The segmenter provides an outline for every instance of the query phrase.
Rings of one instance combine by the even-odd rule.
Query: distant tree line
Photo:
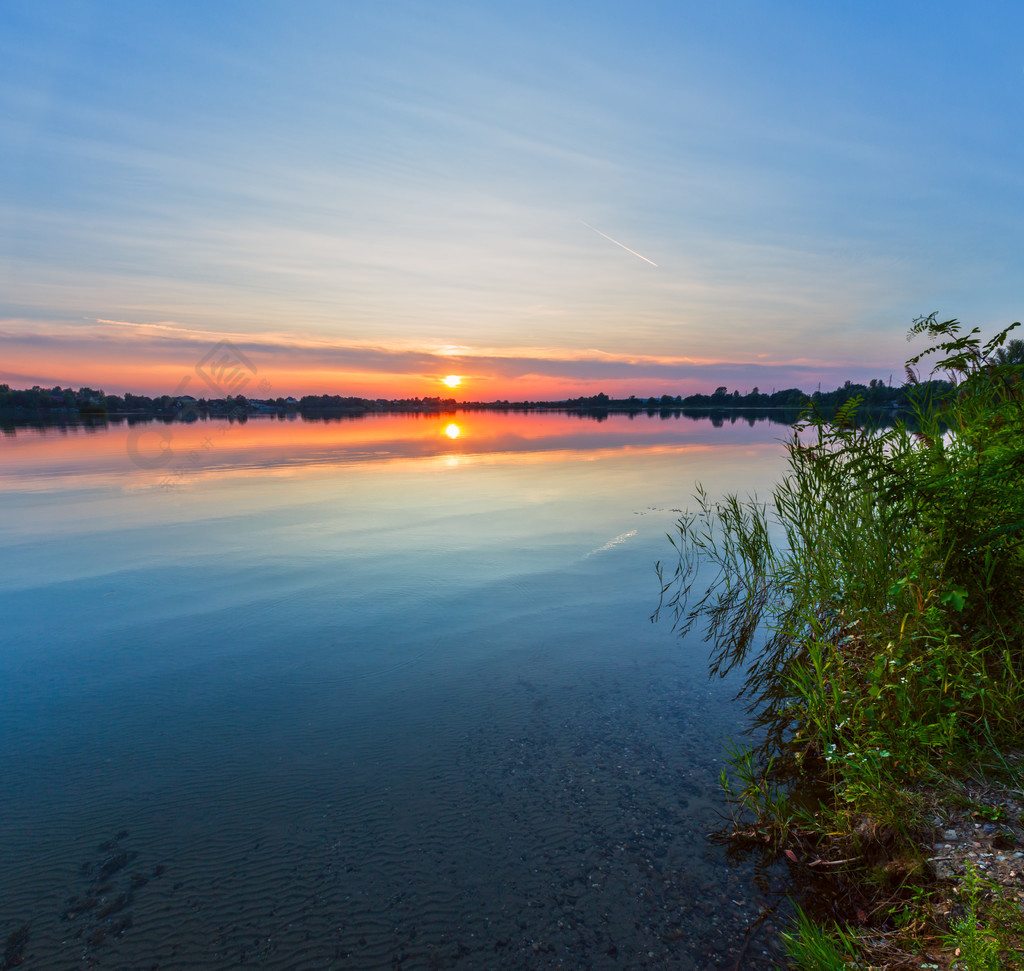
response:
[[[427,413],[452,410],[458,406],[454,399],[434,397],[395,399],[366,399],[358,397],[333,395],[309,395],[302,397],[250,398],[238,395],[207,399],[185,395],[152,397],[127,393],[122,396],[106,394],[103,390],[87,388],[35,387],[16,391],[7,384],[0,384],[0,416],[5,420],[55,422],[93,419],[189,421],[216,418],[244,421],[251,415],[272,414],[283,416],[299,414],[309,418],[342,416],[389,411]]]
[[[443,399],[436,397],[393,399],[368,399],[325,394],[302,396],[297,405],[298,411],[305,417],[331,416],[347,414],[363,414],[376,411],[411,412],[423,412],[427,413],[451,411],[458,407],[457,402],[452,398]]]
[[[834,391],[807,393],[795,387],[764,394],[756,387],[746,394],[720,385],[712,394],[668,395],[614,399],[604,393],[556,401],[525,401],[463,402],[439,397],[376,399],[336,395],[307,395],[302,397],[250,398],[240,395],[209,399],[190,396],[107,395],[104,391],[86,387],[76,389],[59,387],[13,390],[6,384],[0,384],[0,416],[5,422],[34,421],[53,422],[95,419],[188,421],[215,418],[243,421],[253,414],[299,415],[312,419],[362,415],[373,412],[438,413],[457,409],[564,410],[598,415],[606,412],[653,413],[732,409],[772,409],[801,410],[813,406],[824,414],[836,410],[852,398],[859,397],[864,408],[876,411],[897,411],[910,406],[910,395],[924,392],[938,398],[949,394],[954,386],[942,380],[894,387],[874,378],[866,385],[848,381]]]
[[[564,401],[561,406],[575,410],[652,411],[694,409],[805,409],[812,406],[823,412],[834,411],[853,398],[860,397],[863,407],[873,410],[896,410],[910,406],[911,395],[930,394],[936,397],[948,396],[954,385],[942,380],[924,382],[911,388],[906,385],[893,387],[882,380],[873,379],[866,385],[846,381],[843,386],[828,392],[816,391],[809,394],[795,387],[764,394],[756,387],[746,394],[720,385],[712,394],[671,395],[665,394],[659,397],[614,399],[603,393]]]
[[[195,398],[189,395],[151,397],[127,393],[122,396],[108,395],[102,390],[84,387],[78,389],[58,387],[46,388],[35,386],[30,389],[13,390],[6,384],[0,384],[0,413],[6,417],[51,420],[116,416],[126,418],[189,420],[212,416],[239,418],[255,411],[268,410],[287,410],[289,399],[294,404],[294,399],[281,398],[264,401],[250,400],[241,395],[215,399]]]

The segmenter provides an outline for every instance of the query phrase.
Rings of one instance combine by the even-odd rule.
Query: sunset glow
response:
[[[20,430],[16,433],[18,448],[10,450],[0,471],[0,488],[19,491],[49,487],[60,476],[127,489],[161,487],[173,473],[175,485],[186,486],[217,477],[252,476],[257,469],[271,476],[301,476],[341,470],[370,472],[392,462],[417,462],[445,457],[457,438],[463,460],[539,464],[559,462],[576,450],[591,456],[652,454],[701,455],[713,450],[735,464],[764,453],[766,459],[779,451],[776,442],[765,443],[757,429],[741,421],[724,432],[710,423],[633,421],[622,415],[605,422],[567,420],[562,414],[479,411],[461,415],[457,424],[432,414],[412,423],[403,415],[337,423],[253,418],[242,424],[214,420],[166,425],[160,423],[112,424],[104,435],[78,429]],[[722,448],[723,433],[729,436],[734,453]]]
[[[894,793],[900,860],[919,859],[907,771],[932,760],[930,707],[911,723],[920,753],[858,716],[920,654],[925,694],[959,633],[1004,701],[991,738],[967,732],[949,774],[984,743],[994,767],[1016,749],[1017,671],[1002,672],[1019,598],[1012,467],[1024,235],[1024,2],[598,2],[14,0],[0,5],[0,686],[1,903],[6,967],[530,967],[773,968],[803,953],[878,965],[926,940],[931,967],[952,965],[954,884],[908,872],[933,904],[908,927],[882,935],[894,888],[872,883],[876,853],[845,838]],[[788,760],[785,787],[842,801],[857,760],[868,759],[872,785],[833,833],[828,812],[785,852],[826,898],[790,935],[785,870],[729,844],[712,811],[729,803],[721,766],[772,776],[773,754]],[[809,748],[865,753],[831,768],[786,741],[798,727],[767,684],[808,705],[836,694],[817,674],[849,667],[846,713],[803,719]],[[979,528],[992,540],[1001,585],[975,583]],[[1020,934],[989,921],[974,936],[1007,950]],[[865,927],[849,938],[831,918],[854,909]],[[737,732],[767,740],[736,766]],[[949,703],[978,696],[970,666]],[[762,812],[753,836],[789,825]]]
[[[741,3],[743,12],[655,0],[627,13],[614,5],[539,7],[536,16],[513,4],[482,5],[472,16],[448,0],[431,5],[429,17],[415,5],[268,5],[242,35],[220,31],[208,6],[187,0],[124,22],[115,8],[93,3],[58,16],[41,3],[4,22],[0,94],[5,235],[0,384],[99,388],[109,393],[222,395],[196,368],[213,347],[237,348],[251,365],[240,393],[256,398],[330,394],[388,398],[429,397],[457,389],[462,400],[549,401],[601,393],[616,397],[824,387],[901,375],[911,319],[934,310],[988,330],[1020,318],[1019,223],[1006,214],[1024,210],[1023,154],[1006,121],[1019,115],[1016,40],[1024,29],[1024,7],[1005,4],[984,16],[942,1],[925,29],[911,10],[888,11],[883,33],[871,11],[796,4],[767,17],[760,5]],[[959,70],[922,75],[914,51],[955,58]]]

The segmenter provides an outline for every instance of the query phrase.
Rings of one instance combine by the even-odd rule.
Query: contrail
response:
[[[581,219],[580,222],[585,226],[616,245],[624,249],[633,255],[656,267],[659,266],[655,262],[633,250],[587,223]]]

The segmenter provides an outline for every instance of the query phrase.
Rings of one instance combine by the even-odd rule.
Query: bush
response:
[[[844,840],[855,855],[870,845],[890,862],[884,873],[914,874],[916,787],[968,766],[1006,766],[1001,753],[1019,747],[1024,731],[1024,349],[1015,341],[1004,347],[1010,327],[983,344],[976,328],[964,334],[957,320],[938,322],[934,315],[916,320],[909,336],[926,335],[935,343],[906,364],[912,416],[887,428],[857,425],[859,398],[850,399],[830,417],[806,412],[787,444],[788,470],[767,501],[733,495],[714,501],[698,488],[696,508],[681,519],[672,541],[680,557],[672,577],[662,576],[662,609],[671,611],[681,632],[700,629],[713,646],[712,671],[721,674],[742,665],[756,746],[735,752],[731,765],[741,787],[732,796],[754,818],[747,832],[779,846],[801,828],[806,847]],[[949,384],[919,381],[916,369],[927,358]],[[901,851],[908,862],[901,871],[891,863]],[[810,940],[806,926],[794,940]]]
[[[908,362],[908,385],[921,388],[913,369],[926,355],[939,354],[938,368],[955,383],[956,393],[937,401],[925,392],[916,398],[913,420],[884,429],[856,425],[857,398],[829,418],[807,413],[788,442],[788,472],[766,503],[733,495],[714,502],[699,490],[696,511],[681,518],[673,542],[681,555],[674,575],[662,586],[663,606],[672,610],[683,633],[698,625],[714,645],[713,670],[721,674],[738,664],[747,665],[746,691],[758,723],[769,730],[769,745],[821,756],[830,775],[854,773],[852,766],[888,759],[911,775],[923,769],[939,751],[975,755],[979,745],[1021,736],[1024,707],[1014,705],[1024,677],[1024,395],[1021,366],[992,362],[1009,329],[982,346],[976,329],[962,336],[957,320],[938,323],[933,316],[916,321],[911,333],[939,338],[939,344]],[[711,566],[712,580],[696,601],[693,593],[706,579]]]

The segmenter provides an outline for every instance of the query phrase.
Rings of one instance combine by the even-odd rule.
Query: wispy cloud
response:
[[[260,375],[281,393],[339,392],[363,393],[375,380],[393,393],[438,393],[434,385],[444,375],[457,372],[467,379],[461,393],[466,397],[556,397],[601,391],[643,394],[687,391],[708,390],[720,383],[735,386],[795,384],[802,387],[835,377],[837,382],[852,376],[848,365],[830,360],[736,360],[681,356],[622,354],[595,348],[540,346],[512,347],[433,345],[407,341],[386,345],[369,341],[343,341],[284,333],[249,336],[221,330],[187,328],[173,322],[144,323],[103,318],[88,326],[34,325],[30,332],[19,321],[0,322],[0,338],[14,359],[31,362],[33,369],[20,368],[18,374],[65,375],[46,379],[61,383],[112,384],[130,390],[170,391],[176,375],[188,375],[211,346],[227,340],[254,362]],[[878,377],[880,365],[876,362],[868,373]]]
[[[1015,47],[1024,13],[1002,4],[984,37],[964,11],[928,21],[895,12],[881,33],[870,14],[800,9],[768,16],[749,5],[740,19],[713,4],[684,11],[667,4],[534,11],[512,5],[410,4],[393,8],[313,4],[294,10],[270,5],[233,32],[193,3],[130,20],[99,4],[77,14],[36,4],[5,24],[0,100],[3,313],[8,373],[77,376],[74,370],[157,382],[217,334],[244,344],[263,368],[303,387],[336,379],[385,390],[463,368],[489,389],[586,389],[596,382],[813,383],[894,367],[906,351],[901,337],[912,316],[938,308],[985,325],[1019,317],[1019,212],[1024,204],[1024,155],[1010,119],[1018,114]],[[911,55],[922,46],[957,58],[958,72],[922,74]]]

